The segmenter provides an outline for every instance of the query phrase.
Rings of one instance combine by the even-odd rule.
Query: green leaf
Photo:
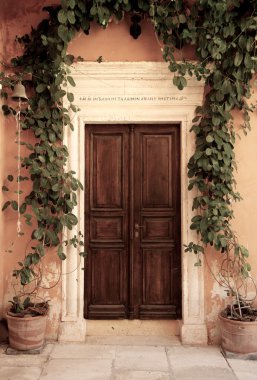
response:
[[[243,60],[243,54],[239,51],[237,51],[234,59],[234,65],[237,67],[239,67],[241,64]]]
[[[59,91],[55,92],[55,96],[54,96],[56,101],[60,100],[60,99],[66,95],[66,91],[62,90],[57,90]]]
[[[18,209],[18,203],[15,201],[11,201],[11,205],[13,209],[13,210],[17,211]]]
[[[7,177],[8,181],[12,182],[14,178],[12,175],[8,175]]]
[[[68,28],[62,24],[60,26],[59,24],[58,31],[58,36],[65,42],[69,42],[68,32]]]
[[[75,0],[68,0],[67,2],[68,6],[72,9],[74,9],[76,4]]]
[[[71,76],[67,76],[67,80],[71,86],[75,87],[76,85],[75,81],[74,80]]]
[[[253,65],[253,63],[250,55],[248,52],[245,54],[244,63],[246,67],[246,68],[251,69]]]
[[[36,249],[40,256],[43,257],[45,254],[45,250],[43,245],[42,244],[38,244],[40,245],[37,245]]]
[[[93,3],[93,5],[90,10],[90,14],[93,16],[95,16],[97,13],[97,8]]]
[[[20,214],[22,214],[26,211],[27,205],[28,204],[24,203],[20,206],[20,211],[19,209]]]
[[[55,192],[58,192],[60,190],[60,186],[59,183],[56,183],[56,184],[52,186],[52,190]]]
[[[46,84],[40,83],[42,84],[39,84],[36,88],[36,92],[38,93],[42,93],[46,88]]]
[[[12,202],[9,201],[5,202],[2,208],[2,210],[3,212],[6,208],[7,210],[7,208],[11,203]]]
[[[205,150],[206,155],[208,156],[212,155],[212,149],[208,148]]]
[[[67,20],[67,14],[65,10],[61,9],[58,13],[58,20],[61,24],[65,24]]]
[[[57,253],[59,257],[61,260],[65,260],[66,258],[66,256],[63,251],[63,247],[61,246],[59,246],[58,249]]]
[[[56,134],[53,132],[49,132],[49,139],[51,143],[52,141],[52,143],[56,141]]]
[[[208,143],[212,143],[214,140],[213,136],[209,135],[207,135],[206,140]]]
[[[69,22],[71,23],[69,24],[75,24],[76,21],[74,12],[71,10],[70,9],[67,13],[67,17]]]
[[[69,102],[73,102],[74,101],[74,97],[73,93],[67,93],[67,100],[68,98]]]
[[[43,231],[40,227],[39,229],[34,230],[32,234],[34,236],[32,237],[38,240],[41,240],[43,237],[44,236]]]
[[[166,21],[166,25],[168,29],[172,29],[174,25],[172,17],[167,17],[165,23]]]
[[[186,23],[187,19],[186,21],[186,18],[184,14],[180,14],[179,17],[179,22],[182,23]]]
[[[65,64],[67,64],[69,66],[73,64],[74,60],[74,56],[70,54],[69,54],[65,56],[64,60]]]

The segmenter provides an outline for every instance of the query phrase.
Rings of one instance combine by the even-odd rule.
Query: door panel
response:
[[[95,125],[86,127],[86,208],[86,226],[90,226],[86,233],[86,239],[89,252],[87,261],[85,299],[85,318],[139,318],[143,319],[162,318],[178,318],[181,314],[180,214],[180,153],[179,126],[166,125],[104,126]]]
[[[135,232],[134,241],[134,256],[135,260],[134,273],[136,280],[134,288],[134,302],[136,306],[134,312],[135,318],[176,318],[180,313],[180,272],[180,194],[179,131],[178,127],[160,125],[155,128],[143,125],[135,128],[135,161],[137,166],[134,171],[134,179],[135,197],[134,210],[135,227],[139,226],[140,233]],[[179,287],[179,291],[174,290]]]
[[[86,129],[86,168],[87,180],[85,193],[86,197],[86,226],[90,226],[86,233],[86,239],[89,247],[88,266],[86,273],[86,296],[88,305],[86,312],[86,318],[125,318],[128,305],[127,297],[128,285],[127,271],[128,263],[128,239],[127,235],[128,225],[128,128],[107,128],[103,126],[91,126]]]

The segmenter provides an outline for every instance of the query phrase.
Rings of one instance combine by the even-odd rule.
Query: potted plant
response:
[[[42,348],[44,344],[45,338],[46,324],[47,314],[49,306],[47,301],[37,302],[29,297],[22,299],[18,296],[15,296],[11,302],[12,304],[9,312],[7,312],[6,319],[7,319],[9,335],[9,344],[12,349],[23,351],[33,350]]]
[[[30,252],[26,252],[24,260],[18,262],[19,269],[14,269],[13,272],[14,282],[12,283],[15,295],[10,302],[11,306],[6,316],[9,334],[9,344],[12,349],[23,351],[41,349],[44,345],[47,315],[49,308],[49,301],[45,299],[41,292],[42,288],[46,288],[43,284],[43,278],[44,268],[42,259],[36,251],[35,247],[31,247]]]
[[[221,333],[221,346],[224,353],[227,357],[231,354],[257,354],[257,310],[253,304],[256,297],[256,286],[253,279],[250,274],[251,267],[247,260],[249,254],[248,249],[238,243],[238,241],[234,233],[230,231],[227,241],[227,245],[224,251],[218,275],[216,278],[220,285],[225,288],[228,295],[228,305],[219,313],[219,322]],[[254,290],[253,295],[249,295],[252,290]]]

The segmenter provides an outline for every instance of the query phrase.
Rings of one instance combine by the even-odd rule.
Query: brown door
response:
[[[88,251],[85,279],[85,317],[90,319],[125,318],[156,319],[165,318],[177,318],[181,316],[180,211],[180,150],[179,125],[92,125],[86,127],[86,180],[85,193],[86,197],[85,234]]]

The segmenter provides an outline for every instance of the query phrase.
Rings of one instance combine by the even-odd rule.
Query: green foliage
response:
[[[249,114],[252,110],[247,101],[251,94],[251,79],[256,70],[257,61],[256,52],[256,39],[257,19],[256,0],[199,0],[192,2],[180,0],[173,1],[141,0],[137,1],[127,0],[61,0],[61,5],[44,7],[50,16],[41,22],[36,29],[16,40],[24,46],[24,55],[12,59],[12,65],[25,75],[30,74],[32,78],[31,84],[35,90],[33,97],[29,101],[29,108],[22,113],[22,129],[33,131],[36,141],[34,145],[24,143],[29,152],[22,160],[22,165],[29,175],[16,180],[21,181],[30,179],[33,184],[32,191],[25,196],[24,202],[19,209],[16,200],[8,200],[3,206],[3,211],[10,206],[16,212],[20,212],[27,225],[37,224],[32,233],[32,239],[37,240],[38,244],[34,252],[26,256],[21,268],[13,273],[24,284],[29,283],[33,277],[33,267],[45,253],[44,247],[56,246],[58,255],[61,260],[65,259],[63,244],[70,244],[77,248],[83,245],[81,235],[63,243],[60,238],[64,228],[72,229],[78,222],[72,211],[77,204],[76,191],[83,187],[74,176],[74,172],[65,170],[68,154],[67,147],[62,144],[64,129],[73,128],[69,113],[70,109],[75,112],[74,97],[70,89],[76,85],[68,67],[74,63],[74,57],[67,54],[67,47],[77,31],[81,29],[88,35],[91,22],[96,22],[105,29],[112,17],[119,21],[123,19],[124,13],[134,11],[146,15],[153,23],[157,36],[163,43],[163,57],[174,74],[173,84],[181,91],[187,84],[187,77],[193,77],[205,81],[207,87],[204,104],[196,109],[192,130],[196,139],[196,148],[188,164],[189,190],[196,189],[198,194],[194,199],[192,207],[197,213],[192,220],[191,229],[197,232],[200,241],[197,245],[191,241],[185,250],[198,254],[203,252],[203,245],[210,244],[222,252],[227,250],[231,235],[230,221],[234,217],[230,202],[240,200],[240,196],[235,190],[234,169],[236,168],[234,151],[235,137],[232,114],[233,109],[240,110],[244,117],[243,131],[250,129]],[[182,49],[186,45],[193,45],[197,59],[195,63],[184,59],[177,61],[174,54],[177,49]],[[14,83],[1,72],[0,81],[4,88],[12,88]],[[15,115],[15,111],[5,103],[2,108],[6,116]],[[67,97],[70,104],[67,109],[63,107],[63,97]],[[237,245],[236,252],[245,256],[245,252]],[[7,193],[10,188],[5,184],[2,189]],[[3,90],[2,95],[6,100],[8,91]],[[12,181],[14,176],[8,175],[8,182]]]

